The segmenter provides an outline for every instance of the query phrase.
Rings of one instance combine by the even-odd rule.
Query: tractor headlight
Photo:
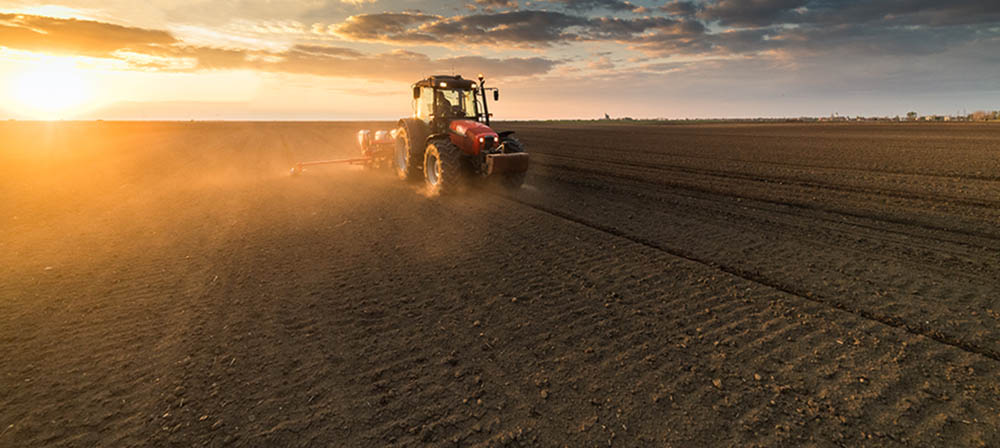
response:
[[[484,141],[484,137],[480,137],[479,140],[480,143],[483,143]]]
[[[443,87],[447,87],[447,83],[445,82],[441,82],[440,85],[440,87],[445,88]]]

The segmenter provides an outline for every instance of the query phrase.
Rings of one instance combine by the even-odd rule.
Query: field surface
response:
[[[386,173],[345,166],[315,168],[293,179],[287,171],[298,160],[352,156],[356,123],[34,123],[0,122],[0,446],[817,446],[999,446],[1000,437],[1000,126],[964,124],[661,125],[510,123],[534,159],[525,187],[513,194],[491,186],[471,188],[457,197],[434,198]]]

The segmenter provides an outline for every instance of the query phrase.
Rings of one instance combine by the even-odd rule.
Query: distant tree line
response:
[[[1000,120],[1000,111],[995,110],[993,111],[986,111],[980,110],[974,112],[968,116],[969,120],[974,121],[985,121]]]
[[[932,115],[920,116],[916,111],[911,111],[906,114],[906,121],[996,121],[1000,120],[1000,111],[991,111],[979,110],[970,114],[949,116],[941,115]]]
[[[915,111],[906,112],[905,118],[898,115],[894,117],[886,116],[844,116],[834,113],[827,117],[791,117],[779,118],[775,117],[765,118],[686,118],[679,119],[661,118],[636,118],[628,116],[620,117],[612,117],[606,113],[599,120],[603,121],[624,122],[638,122],[661,123],[665,122],[688,123],[702,122],[706,123],[725,122],[817,122],[878,121],[896,122],[911,121],[957,121],[961,122],[974,121],[1000,121],[1000,110],[987,111],[982,109],[969,114],[941,115],[920,115]],[[546,120],[549,121],[594,121],[583,119],[575,120]]]

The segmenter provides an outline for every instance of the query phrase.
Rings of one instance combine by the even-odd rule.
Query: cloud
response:
[[[373,55],[364,55],[333,47],[297,47],[285,53],[275,55],[274,61],[257,64],[256,69],[266,71],[341,77],[403,81],[413,81],[435,73],[455,73],[464,74],[469,77],[479,73],[485,73],[494,78],[501,78],[536,75],[547,73],[560,62],[540,57],[524,58],[490,58],[479,56],[464,56],[434,59],[420,53],[402,50]]]
[[[425,35],[414,31],[415,27],[428,22],[439,21],[442,17],[418,13],[403,12],[399,13],[387,13],[365,14],[350,16],[341,24],[337,25],[334,29],[337,34],[349,39],[364,40],[382,40],[393,41],[402,40],[420,42],[431,42],[437,40],[434,36]]]
[[[694,16],[699,11],[697,6],[693,1],[673,0],[659,7],[659,9],[675,16],[688,17]]]
[[[598,70],[609,70],[615,68],[614,62],[607,56],[600,56],[588,62],[587,67],[591,69]]]
[[[493,11],[501,9],[512,9],[518,7],[518,2],[515,0],[475,0],[475,6],[471,9],[475,9],[477,6],[487,11]]]
[[[342,24],[333,26],[335,33],[344,38],[412,45],[434,43],[447,46],[474,44],[521,47],[545,47],[556,44],[584,41],[634,41],[642,34],[655,32],[660,35],[687,36],[702,34],[706,31],[705,26],[696,20],[661,17],[643,17],[633,18],[599,17],[594,18],[554,11],[524,10],[495,13],[463,15],[448,17],[403,13],[385,13],[351,16]]]
[[[893,27],[879,28],[862,25],[847,24],[822,27],[816,26],[791,28],[775,34],[768,40],[773,47],[797,50],[800,54],[820,56],[835,52],[856,57],[873,56],[914,56],[940,54],[952,49],[981,42],[996,40],[997,34],[981,27],[970,26],[950,27]]]
[[[982,5],[976,9],[972,1],[960,0],[944,4],[930,2],[805,0],[699,1],[673,0],[649,15],[602,16],[587,10],[610,4],[603,0],[586,1],[554,0],[565,6],[559,10],[519,10],[442,15],[415,11],[355,14],[337,23],[277,27],[280,45],[257,46],[231,39],[226,47],[213,47],[206,39],[184,41],[163,30],[130,27],[97,21],[66,19],[23,14],[0,14],[0,46],[24,50],[112,58],[138,70],[183,71],[238,69],[374,79],[412,80],[433,72],[488,73],[493,77],[531,76],[572,69],[607,70],[613,62],[615,71],[641,70],[612,58],[574,65],[549,57],[509,57],[519,49],[539,49],[593,42],[637,50],[655,58],[682,55],[687,59],[758,58],[764,61],[795,61],[819,67],[833,60],[848,61],[882,56],[895,57],[938,55],[959,49],[995,47],[998,42],[996,27],[1000,19],[1000,6]],[[401,49],[408,45],[429,45],[451,48],[452,55],[437,58]],[[470,56],[469,46],[489,45],[504,50],[504,57]],[[376,42],[390,46],[374,53],[358,51],[349,42]],[[511,5],[513,0],[483,0],[480,4]],[[996,55],[986,51],[979,57],[996,66]],[[347,41],[339,46],[325,45],[338,38]],[[297,32],[290,38],[286,27]]]
[[[975,0],[954,0],[950,1],[922,0],[905,1],[899,0],[716,0],[705,3],[700,9],[692,2],[675,0],[661,8],[672,13],[689,13],[692,8],[696,9],[699,18],[727,26],[762,27],[780,24],[869,25],[876,27],[911,26],[948,26],[993,23],[1000,21],[1000,3]]]
[[[528,10],[454,17],[423,26],[422,31],[456,40],[474,43],[529,45],[542,45],[575,39],[574,35],[567,30],[571,28],[586,25],[587,20],[581,17],[557,12]]]
[[[323,56],[342,57],[362,57],[363,53],[353,49],[338,47],[319,45],[297,45],[292,48],[291,52],[299,52],[303,53]]]
[[[462,56],[458,57],[440,59],[432,62],[431,67],[439,72],[450,72],[465,74],[469,77],[479,73],[485,73],[494,78],[504,78],[522,76],[540,75],[548,72],[561,62],[541,57],[521,58],[489,58],[478,56]],[[444,70],[448,67],[452,70]]]
[[[641,40],[643,36],[648,37],[654,33],[659,36],[684,37],[692,37],[703,35],[706,31],[705,27],[699,22],[691,20],[679,20],[663,17],[646,17],[631,19],[626,19],[606,17],[602,17],[589,20],[586,36],[590,40],[619,40],[630,41]]]
[[[723,25],[750,26],[765,26],[773,24],[783,17],[793,13],[795,9],[807,6],[808,0],[719,0],[708,4],[697,15],[708,21],[717,21]]]
[[[579,11],[604,10],[619,12],[622,11],[633,11],[639,7],[625,0],[548,0],[549,2],[561,5],[570,10]]]
[[[40,16],[0,14],[0,46],[23,50],[106,58],[124,62],[136,70],[185,71],[247,69],[260,71],[381,80],[411,81],[435,72],[486,73],[495,78],[539,75],[547,72],[561,62],[541,57],[519,58],[491,58],[479,56],[461,56],[433,59],[421,53],[399,50],[376,54],[367,54],[351,48],[310,44],[295,45],[284,51],[273,51],[186,45],[165,31],[125,27],[101,22],[53,18]],[[405,23],[420,22],[420,14],[403,14],[376,22],[391,29],[404,30]],[[354,21],[350,24],[373,23],[369,21]]]
[[[120,3],[128,7],[119,14],[130,17],[135,10],[147,9],[151,14],[163,15],[169,23],[193,25],[223,26],[232,21],[240,21],[253,22],[265,20],[286,20],[315,19],[319,17],[342,17],[346,14],[357,11],[370,3],[365,1],[351,2],[344,2],[340,0],[192,0],[94,1],[90,0],[86,3],[102,4]],[[62,0],[58,3],[71,2],[75,0]]]
[[[720,0],[700,4],[692,2],[675,0],[661,7],[673,16],[694,24],[685,32],[659,27],[642,34],[635,32],[630,39],[614,36],[644,51],[660,55],[678,54],[710,56],[763,54],[778,51],[787,57],[810,57],[826,54],[837,54],[843,57],[871,55],[891,56],[936,54],[997,36],[996,25],[1000,20],[1000,3],[985,5],[965,0],[950,2],[915,1],[759,0],[746,1]],[[701,22],[696,19],[721,25],[721,31],[699,33],[697,27]]]
[[[944,2],[928,0],[904,1],[863,1],[811,0],[795,22],[802,23],[855,25],[864,24],[873,24],[877,26],[917,26],[922,25],[934,27],[996,23],[1000,21],[1000,2],[972,0],[953,0]]]
[[[572,27],[586,26],[590,20],[580,16],[569,15],[562,12],[527,10],[447,17],[434,16],[417,13],[382,13],[351,16],[343,23],[334,27],[335,32],[343,38],[408,44],[439,43],[447,45],[456,44],[507,44],[517,46],[544,46],[558,42],[576,40],[576,35],[568,31]]]
[[[19,14],[0,14],[0,46],[57,54],[70,54],[101,57],[106,57],[117,51],[141,51],[156,47],[173,45],[177,43],[176,39],[165,31],[141,29],[94,21],[56,18],[42,16]]]

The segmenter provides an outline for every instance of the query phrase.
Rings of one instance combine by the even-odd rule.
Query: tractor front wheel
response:
[[[428,145],[424,153],[424,160],[423,169],[429,190],[432,195],[449,194],[459,189],[462,178],[461,165],[461,152],[449,139],[433,139]]]

